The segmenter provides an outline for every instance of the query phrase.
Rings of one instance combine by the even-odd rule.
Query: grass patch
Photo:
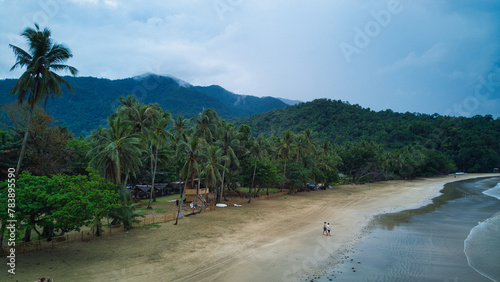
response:
[[[249,187],[240,187],[235,189],[238,191],[244,193],[248,193],[249,191]],[[269,188],[269,194],[277,193],[281,192],[281,188]],[[267,190],[267,188],[264,188],[259,191],[259,195],[261,195],[266,194]],[[256,187],[255,189],[254,187],[254,192],[257,191]]]
[[[151,223],[153,224],[143,225],[135,228],[146,230],[148,230],[152,228],[160,228],[160,223]]]

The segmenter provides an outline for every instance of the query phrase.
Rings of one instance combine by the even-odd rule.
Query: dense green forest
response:
[[[173,79],[151,75],[145,77],[113,81],[104,79],[61,77],[52,71],[65,69],[76,75],[76,68],[62,64],[72,56],[68,48],[50,41],[50,29],[36,29],[28,28],[21,34],[32,43],[28,52],[11,45],[17,57],[15,67],[27,68],[18,80],[7,80],[0,84],[1,94],[13,92],[19,102],[3,105],[5,131],[0,131],[0,173],[4,181],[0,182],[0,246],[12,221],[16,222],[16,231],[7,236],[9,246],[17,237],[29,242],[33,230],[40,237],[49,240],[55,235],[79,229],[83,226],[94,226],[99,236],[103,217],[130,229],[135,216],[135,205],[126,189],[128,185],[145,184],[152,186],[159,182],[184,182],[179,190],[181,203],[177,215],[181,212],[185,186],[200,188],[201,181],[212,192],[201,204],[224,201],[227,191],[247,187],[249,201],[263,189],[271,187],[286,189],[292,194],[318,184],[327,185],[419,177],[449,173],[458,170],[469,172],[490,172],[500,164],[500,120],[485,115],[468,118],[393,112],[389,110],[377,112],[344,102],[321,99],[228,122],[224,117],[236,117],[285,106],[282,102],[273,98],[244,97],[232,94],[219,87],[193,87]],[[155,189],[150,189],[148,208],[155,199]],[[85,138],[74,136],[85,132],[90,133]],[[163,106],[176,106],[175,110]]]
[[[137,77],[115,80],[90,77],[63,77],[74,89],[74,94],[63,87],[63,95],[56,99],[49,99],[47,106],[47,112],[76,135],[88,136],[93,129],[106,126],[106,118],[115,111],[118,106],[118,97],[122,96],[133,95],[140,101],[144,103],[157,103],[173,115],[181,115],[189,118],[194,116],[205,108],[214,109],[222,118],[232,118],[246,116],[279,108],[283,108],[288,105],[276,98],[270,97],[258,97],[247,95],[241,95],[230,92],[219,86],[193,86],[171,77],[150,74]],[[16,97],[9,94],[16,81],[15,79],[0,80],[0,107],[16,100]],[[10,123],[6,114],[2,113],[0,117],[0,129],[6,130]]]
[[[330,185],[346,182],[361,182],[420,177],[448,173],[458,170],[469,172],[490,172],[500,164],[499,144],[500,120],[489,117],[457,118],[385,111],[378,113],[339,101],[318,100],[238,120],[239,126],[222,119],[213,109],[205,109],[196,116],[188,119],[181,116],[173,117],[157,104],[145,104],[131,96],[118,99],[118,108],[107,118],[107,126],[98,128],[87,138],[75,137],[66,127],[59,124],[41,108],[36,108],[30,123],[27,148],[17,184],[23,191],[22,198],[31,200],[18,207],[19,222],[23,222],[24,240],[29,242],[32,229],[44,238],[78,229],[84,225],[98,226],[101,218],[108,216],[130,228],[133,217],[133,204],[125,189],[126,185],[163,183],[180,181],[193,184],[195,179],[204,177],[207,187],[217,195],[212,201],[224,201],[224,193],[240,186],[248,187],[248,195],[255,195],[261,188],[280,187],[291,192],[308,188],[310,183]],[[9,131],[0,131],[1,175],[5,180],[17,161],[29,111],[28,107],[11,106],[4,108],[12,123]],[[67,196],[79,190],[89,195],[80,201],[84,211],[76,222],[66,222],[62,214],[76,204]],[[5,232],[7,209],[8,181],[0,183],[3,227]],[[104,210],[97,208],[96,204],[107,206]],[[47,210],[47,204],[58,202]],[[154,199],[154,195],[150,195],[149,206]],[[69,197],[75,199],[81,196],[75,195]],[[100,173],[100,179],[93,171]]]
[[[266,187],[280,187],[291,192],[308,188],[309,183],[332,185],[344,182],[361,182],[418,177],[449,173],[458,169],[470,172],[489,172],[499,164],[499,121],[490,117],[456,118],[415,114],[399,114],[388,111],[377,113],[338,101],[318,100],[247,118],[251,126],[243,124],[237,126],[223,119],[212,109],[206,109],[190,119],[181,116],[173,117],[157,104],[144,104],[131,96],[119,99],[116,111],[109,116],[107,126],[95,129],[87,138],[75,137],[66,127],[59,125],[41,107],[35,110],[30,126],[27,149],[17,185],[28,187],[38,196],[24,195],[40,202],[57,201],[62,206],[48,212],[44,205],[30,206],[18,214],[26,230],[40,228],[39,235],[48,238],[57,232],[67,232],[78,228],[83,224],[96,224],[96,220],[103,217],[103,211],[94,208],[85,212],[77,225],[58,223],[58,214],[74,202],[57,200],[63,186],[87,188],[90,183],[98,183],[101,195],[106,195],[108,208],[105,213],[130,227],[133,204],[124,193],[127,184],[149,184],[179,181],[192,182],[197,178],[205,178],[207,187],[217,194],[215,201],[224,200],[224,193],[241,185],[248,188],[249,196]],[[17,162],[22,137],[29,112],[27,107],[12,106],[6,111],[13,123],[10,131],[0,131],[1,169],[3,179],[7,179],[9,170]],[[1,197],[6,197],[7,180],[0,185]],[[342,122],[331,112],[338,112],[349,117]],[[327,125],[330,119],[337,119],[336,126]],[[102,178],[96,178],[91,171],[98,171]],[[333,132],[344,132],[332,136]]]
[[[352,105],[347,102],[324,99],[319,99],[313,101],[234,120],[235,124],[246,124],[250,126],[255,134],[262,134],[266,136],[275,136],[286,130],[301,132],[308,128],[318,133],[318,136],[339,145],[362,141],[374,142],[389,151],[399,150],[406,147],[421,148],[444,156],[455,165],[458,170],[466,172],[490,172],[500,164],[500,119],[493,119],[491,115],[481,116],[475,116],[470,118],[442,116],[437,114],[431,115],[416,113],[397,113],[390,110],[376,112],[357,105]]]

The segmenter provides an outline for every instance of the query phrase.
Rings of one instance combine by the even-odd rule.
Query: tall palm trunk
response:
[[[127,187],[127,185],[129,174],[128,170],[125,176],[124,184],[122,185],[124,185],[124,189],[128,188]]]
[[[258,159],[255,159],[254,166],[252,181],[249,193],[251,195],[249,195],[250,197],[248,203],[251,203],[253,196],[254,184],[256,172],[257,160]]]
[[[7,223],[5,219],[4,221],[2,221],[0,229],[0,246],[3,246],[4,236],[6,229],[6,223]]]
[[[35,102],[32,102],[30,106],[30,110],[27,121],[25,127],[25,134],[24,134],[22,146],[19,158],[16,169],[16,174],[20,176],[20,170],[22,161],[24,157],[29,131],[30,124],[34,110]],[[37,74],[35,78],[35,86],[33,92],[35,96],[35,98],[39,88],[40,80],[39,74]]]
[[[31,106],[27,121],[27,122],[25,126],[25,132],[23,140],[20,154],[17,165],[16,169],[16,173],[17,175],[21,174],[19,172],[23,158],[24,158],[25,150],[26,148],[29,131],[30,122],[33,114],[33,110],[34,108],[35,107]]]
[[[284,167],[284,172],[283,177],[284,177],[282,186],[281,191],[282,192],[283,192],[286,179],[286,168],[287,162],[285,158]]]
[[[177,225],[178,223],[178,219],[179,219],[183,204],[184,204],[184,191],[186,186],[188,182],[188,178],[187,177],[185,183],[183,187],[181,187],[180,200],[180,201],[177,214],[176,217],[176,221],[174,225]]]
[[[222,185],[220,189],[220,197],[219,201],[221,201],[223,199],[224,195],[224,184],[225,174],[225,170],[223,170],[222,179]],[[224,167],[226,167],[227,163],[227,159],[224,163]]]
[[[154,203],[155,201],[156,203],[155,186],[155,177],[157,166],[158,147],[156,147],[155,155],[154,157],[152,153],[151,156],[151,162],[152,180],[152,186],[151,190],[150,197],[147,209],[152,209],[151,204],[152,198]],[[153,162],[153,158],[154,160],[154,165]]]
[[[197,206],[198,202],[199,194],[201,183],[201,177],[199,172],[198,175],[198,183],[197,188],[195,201],[197,201],[192,205],[196,208],[194,210],[196,211]]]

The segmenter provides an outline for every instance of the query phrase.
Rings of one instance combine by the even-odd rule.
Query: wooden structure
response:
[[[149,198],[151,191],[151,185],[135,185],[135,186],[131,191],[131,195],[132,195],[137,199],[145,198]],[[158,197],[163,196],[168,194],[167,188],[168,184],[166,183],[155,183],[154,188],[155,186],[155,197]],[[129,191],[130,191],[128,187],[127,189]]]
[[[198,198],[196,202],[196,198],[198,183],[198,179],[194,179],[194,183],[193,187],[191,187],[191,183],[188,181],[187,185],[185,187],[185,202],[193,202],[197,205],[201,205],[202,201],[206,201],[207,196],[209,192],[209,189],[205,187],[204,179],[203,178],[201,179],[200,188],[198,194]]]

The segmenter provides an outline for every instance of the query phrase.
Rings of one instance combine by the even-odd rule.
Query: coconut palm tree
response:
[[[150,199],[148,205],[148,209],[152,209],[151,204],[152,199],[156,200],[154,193],[155,176],[156,174],[158,163],[159,154],[159,150],[167,145],[168,139],[172,139],[174,137],[165,129],[171,122],[171,114],[160,109],[160,111],[157,111],[152,125],[151,132],[151,160],[152,182],[152,186],[150,195]],[[154,156],[153,153],[153,148],[154,150]]]
[[[223,148],[219,147],[215,145],[210,145],[206,147],[204,156],[203,157],[204,160],[203,165],[203,169],[205,176],[205,183],[210,187],[216,187],[218,181],[223,181],[223,175],[228,170],[226,166],[221,164],[223,163],[226,164],[229,159],[229,157],[225,155]],[[221,176],[221,170],[223,173]]]
[[[225,171],[229,172],[229,167],[232,163],[237,167],[239,167],[239,161],[235,153],[235,149],[239,147],[242,134],[238,132],[235,126],[229,123],[221,122],[218,128],[218,138],[215,144],[221,148],[223,153],[224,159],[224,166],[226,169],[222,170],[222,176],[221,180],[222,184],[220,190],[217,194],[217,200],[220,201],[224,196],[224,191]]]
[[[335,151],[333,145],[329,141],[325,139],[318,148],[316,155],[316,163],[318,168],[322,175],[320,181],[327,181],[327,175],[335,171],[337,166],[343,161],[341,159]]]
[[[257,161],[263,159],[271,150],[272,149],[267,139],[265,138],[261,135],[259,135],[256,139],[252,139],[250,142],[250,146],[249,150],[251,155],[254,159],[254,166],[251,186],[249,190],[250,197],[249,202],[250,204],[253,197],[252,193],[253,193],[255,178],[257,166]]]
[[[194,122],[194,126],[193,126],[195,134],[199,137],[203,138],[208,144],[212,143],[218,122],[219,117],[215,111],[211,109],[204,109],[203,112],[199,113],[197,117],[191,118],[191,122]]]
[[[177,145],[178,144],[182,141],[187,141],[187,135],[191,133],[190,132],[189,128],[187,126],[188,121],[187,119],[183,119],[180,115],[173,122],[173,126],[170,130],[171,134],[173,134],[174,147],[173,148],[175,152]]]
[[[177,153],[179,158],[185,160],[182,168],[179,175],[181,179],[185,179],[184,186],[180,194],[180,199],[181,199],[176,219],[175,225],[177,225],[184,199],[184,191],[189,182],[190,187],[193,187],[195,177],[197,174],[199,179],[200,170],[199,170],[201,159],[202,152],[202,148],[204,140],[194,135],[187,142],[183,141],[178,145]]]
[[[94,157],[90,162],[90,164],[104,171],[104,174],[106,178],[116,184],[122,183],[122,174],[125,174],[127,180],[129,172],[135,175],[142,163],[140,157],[144,147],[142,142],[138,133],[131,132],[131,124],[128,120],[123,120],[122,116],[114,114],[108,118],[109,128],[101,128],[97,131],[93,132],[90,138],[95,142],[95,146],[89,151],[89,155],[94,155]]]
[[[283,179],[282,190],[283,192],[284,185],[286,181],[286,173],[287,161],[290,160],[293,153],[295,149],[295,137],[294,133],[289,130],[285,131],[284,136],[279,138],[278,141],[276,153],[278,158],[282,159],[284,162]]]
[[[72,57],[70,50],[63,45],[54,43],[51,38],[51,31],[47,28],[40,30],[39,26],[35,22],[35,29],[27,28],[20,34],[27,39],[29,47],[28,52],[19,47],[9,44],[16,56],[16,63],[12,66],[11,71],[17,68],[27,68],[11,90],[9,94],[18,96],[18,105],[23,104],[25,100],[29,103],[30,109],[16,171],[19,171],[24,156],[29,130],[29,126],[35,105],[44,101],[45,108],[49,97],[55,96],[59,97],[63,94],[61,84],[65,85],[67,89],[74,92],[73,88],[68,82],[54,72],[57,71],[69,71],[74,77],[77,73],[77,68],[63,64],[67,60]]]
[[[154,104],[146,105],[136,100],[133,96],[129,95],[126,99],[122,97],[119,97],[119,101],[123,104],[118,107],[117,113],[121,115],[126,119],[132,121],[132,130],[135,132],[140,132],[144,135],[149,135],[151,130],[150,128],[154,121],[156,113],[159,108],[159,104]]]
[[[133,131],[140,134],[142,140],[146,146],[148,157],[150,161],[151,181],[150,197],[147,209],[152,209],[151,205],[152,199],[156,200],[154,193],[154,183],[158,161],[158,150],[166,141],[166,137],[168,133],[165,128],[170,122],[171,118],[169,113],[163,111],[158,104],[152,104],[146,105],[136,100],[133,96],[129,95],[126,99],[122,97],[118,98],[121,104],[117,112],[131,122],[133,129]]]
[[[141,165],[142,165],[141,156],[144,146],[139,133],[133,132],[132,122],[123,118],[123,116],[115,113],[108,118],[109,128],[101,128],[97,131],[93,132],[90,137],[94,142],[95,146],[89,151],[88,155],[94,155],[89,164],[104,172],[105,178],[116,184],[122,184],[117,186],[117,192],[120,196],[120,206],[112,209],[108,215],[113,218],[112,224],[116,224],[122,221],[127,229],[131,226],[133,217],[137,215],[133,212],[134,206],[126,190],[127,181],[130,174],[134,175],[138,172]],[[125,179],[121,180],[123,175],[125,175]]]

